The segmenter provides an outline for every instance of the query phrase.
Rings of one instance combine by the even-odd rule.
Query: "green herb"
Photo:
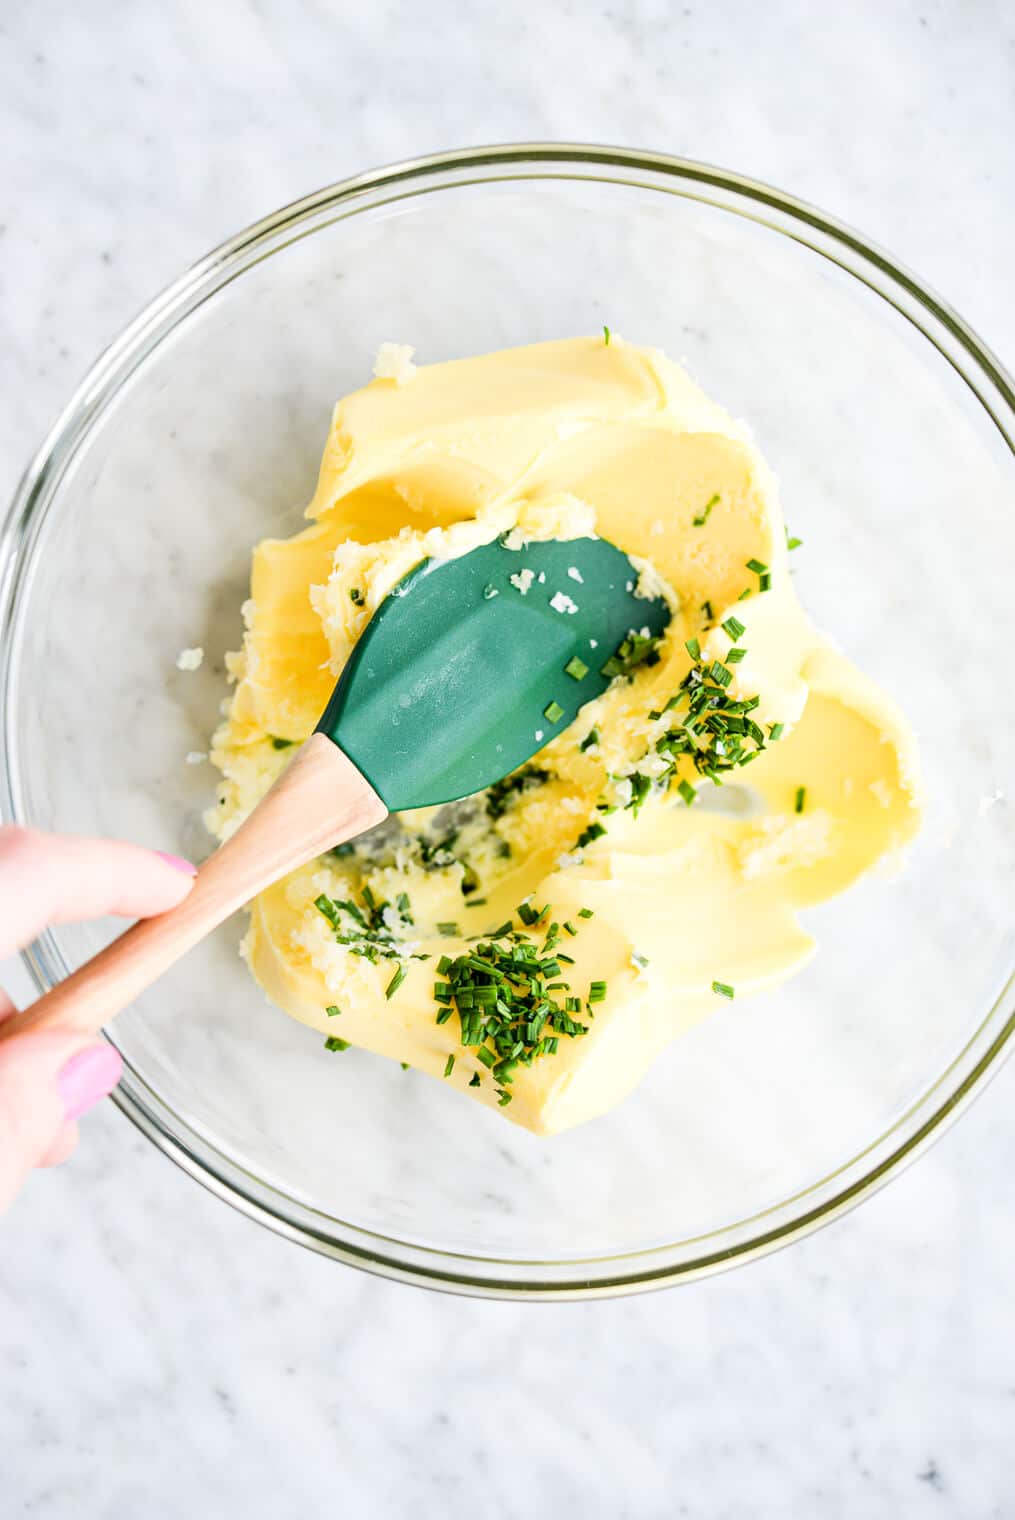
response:
[[[325,1039],[324,1045],[325,1049],[334,1052],[341,1052],[350,1048],[350,1042],[334,1036],[330,1036]]]
[[[494,935],[482,938],[457,958],[443,957],[440,963],[447,981],[436,984],[434,991],[438,1003],[437,1022],[444,1023],[456,1012],[460,1021],[462,1046],[474,1048],[478,1061],[492,1072],[499,1093],[510,1088],[517,1068],[556,1050],[559,1036],[574,1038],[586,1033],[586,1027],[572,1016],[581,1010],[579,1001],[570,997],[569,984],[559,979],[561,954],[550,953],[559,938],[560,924],[551,921],[546,927],[542,946],[526,931],[513,929],[509,920]],[[536,909],[528,900],[519,906],[518,915],[528,927],[545,924],[549,917],[549,908]]]
[[[502,817],[519,797],[525,792],[551,779],[551,772],[543,767],[527,764],[488,788],[485,794],[487,815],[493,820]]]
[[[685,648],[693,660],[699,660],[701,651],[699,641],[695,636],[685,641]]]
[[[360,905],[350,899],[332,899],[321,893],[315,900],[314,905],[330,924],[336,940],[353,954],[363,957],[376,964],[380,959],[401,959],[404,953],[397,931],[411,922],[408,896],[399,893],[399,907],[377,899],[367,885],[360,893]]]
[[[481,1085],[481,1079],[478,1072],[472,1076],[468,1085],[471,1087],[476,1088]]]
[[[734,987],[719,981],[712,981],[712,991],[716,994],[724,997],[728,999],[733,999],[735,995]]]
[[[697,795],[696,788],[683,777],[677,784],[677,790],[687,806],[690,806],[694,801]]]
[[[438,932],[441,936],[448,937],[457,937],[460,932],[458,924],[453,922],[438,922],[436,926]]]
[[[611,334],[609,326],[603,325],[604,342],[604,346],[609,346]]]
[[[804,541],[798,537],[791,537],[788,528],[785,529],[786,537],[786,546],[788,551],[792,551],[801,546]]]
[[[464,897],[476,892],[479,887],[479,877],[475,870],[467,861],[463,861],[463,872],[460,884],[460,889]]]
[[[769,729],[770,739],[775,743],[782,737],[785,727],[784,723],[778,722],[771,725]]]
[[[746,567],[759,577],[759,592],[767,592],[771,586],[771,574],[768,566],[754,557],[746,562]]]
[[[505,1107],[512,1101],[512,1094],[504,1089],[497,1089],[498,1099],[498,1106]]]
[[[587,826],[579,836],[576,842],[576,847],[581,849],[606,833],[606,829],[601,823],[594,821]]]
[[[589,666],[576,655],[573,655],[568,661],[564,668],[564,672],[573,679],[577,681],[582,681],[588,672]]]
[[[297,741],[273,735],[269,736],[272,747],[277,751],[281,751],[293,746]]]
[[[552,700],[546,707],[543,712],[543,716],[552,724],[557,723],[564,713],[564,709],[556,700]]]
[[[467,909],[487,905],[487,899],[483,898],[474,898],[464,904]]]
[[[711,601],[707,600],[701,604],[701,610],[707,622],[712,622],[714,616]]]
[[[578,930],[572,921],[564,920],[563,926],[566,932],[573,937],[577,936]]]
[[[639,969],[645,969],[649,964],[649,959],[637,951],[632,951],[630,959],[635,966]]]
[[[632,678],[635,671],[642,666],[651,667],[659,662],[658,647],[661,641],[660,637],[644,635],[631,631],[601,668],[600,673],[610,679],[623,675]]]
[[[720,495],[714,494],[706,504],[700,515],[693,517],[693,525],[697,527],[705,525],[713,509],[720,502]]]
[[[404,1062],[400,1062],[400,1065],[403,1072],[410,1070],[410,1063]]]
[[[599,730],[593,727],[579,745],[580,751],[584,752],[599,743],[600,739]]]
[[[410,901],[408,896],[405,892],[401,892],[396,896],[395,903],[399,913],[405,922],[411,924],[412,920],[410,908]]]
[[[806,793],[806,789],[803,785],[796,789],[795,795],[794,806],[795,813],[800,814],[804,811]]]
[[[337,1005],[328,1005],[325,1010],[327,1017],[333,1017],[340,1016],[342,1011]]]
[[[404,963],[400,963],[385,990],[385,997],[390,1000],[406,978],[407,973],[407,969]]]
[[[737,643],[746,630],[745,627],[738,619],[731,615],[719,625],[726,632],[733,643]]]
[[[349,592],[350,600],[356,605],[362,605],[365,600],[362,590],[353,587]]]
[[[594,911],[586,907],[583,907],[578,910],[578,916],[582,918],[590,918],[594,916]]]
[[[607,983],[602,980],[591,981],[587,998],[588,1004],[596,1004],[605,1000],[607,993]]]
[[[443,1075],[446,1078],[450,1076],[454,1068],[456,1056],[453,1053],[448,1056]]]
[[[726,663],[731,665],[740,663],[744,658],[747,652],[746,648],[740,647],[734,647],[729,650],[726,656]]]

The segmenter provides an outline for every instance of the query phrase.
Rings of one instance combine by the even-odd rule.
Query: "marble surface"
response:
[[[54,1517],[275,1516],[337,1504],[353,1515],[688,1517],[1003,1516],[1012,1512],[1015,1337],[1009,1305],[1015,1131],[1010,1067],[935,1151],[845,1221],[777,1257],[695,1287],[614,1303],[539,1307],[448,1299],[375,1281],[299,1251],[229,1211],[157,1155],[108,1105],[89,1119],[77,1158],[29,1187],[0,1232],[0,1514]],[[96,351],[181,267],[264,210],[366,165],[456,144],[539,137],[588,139],[668,149],[766,177],[856,224],[919,271],[983,333],[1010,366],[1015,360],[1009,269],[1014,245],[1015,24],[1003,2],[856,4],[821,15],[807,2],[544,8],[520,4],[463,24],[458,9],[230,1],[88,8],[44,0],[0,12],[0,97],[6,194],[0,218],[1,486],[6,496],[22,464]]]

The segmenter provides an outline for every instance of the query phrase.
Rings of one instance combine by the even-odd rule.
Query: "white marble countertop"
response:
[[[78,1157],[29,1187],[0,1234],[0,1514],[65,1518],[322,1514],[330,1503],[351,1516],[630,1517],[986,1517],[1012,1514],[1015,1324],[1011,1310],[1015,1073],[1010,1067],[935,1151],[849,1218],[788,1252],[695,1287],[619,1302],[542,1307],[454,1300],[379,1282],[300,1251],[234,1214],[161,1158],[108,1104],[88,1120]],[[270,0],[90,7],[40,0],[0,15],[0,118],[3,140],[0,469],[3,494],[89,361],[139,307],[186,264],[261,212],[362,167],[449,145],[544,137],[655,147],[737,168],[810,198],[886,245],[954,303],[1011,366],[1015,353],[1010,271],[1014,255],[1015,15],[1004,0],[869,0],[819,9],[806,0],[501,7],[469,25],[464,7]]]

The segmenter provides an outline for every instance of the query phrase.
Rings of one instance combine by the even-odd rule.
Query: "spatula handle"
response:
[[[385,805],[356,767],[328,737],[315,732],[245,822],[202,866],[186,899],[171,911],[139,922],[30,1007],[0,1023],[0,1040],[43,1025],[94,1033],[218,925],[265,888],[324,851],[373,827],[388,814]]]

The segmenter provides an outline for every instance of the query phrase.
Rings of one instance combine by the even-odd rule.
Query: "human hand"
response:
[[[196,870],[187,861],[124,842],[50,834],[9,826],[0,828],[0,957],[29,943],[46,925],[115,914],[133,918],[150,916],[172,908],[189,893]],[[0,1214],[11,1202],[29,1172],[36,1166],[51,1166],[68,1158],[77,1143],[77,1118],[115,1088],[123,1067],[118,1051],[101,1037],[40,1027],[0,1043]],[[0,1021],[16,1011],[0,988]]]

